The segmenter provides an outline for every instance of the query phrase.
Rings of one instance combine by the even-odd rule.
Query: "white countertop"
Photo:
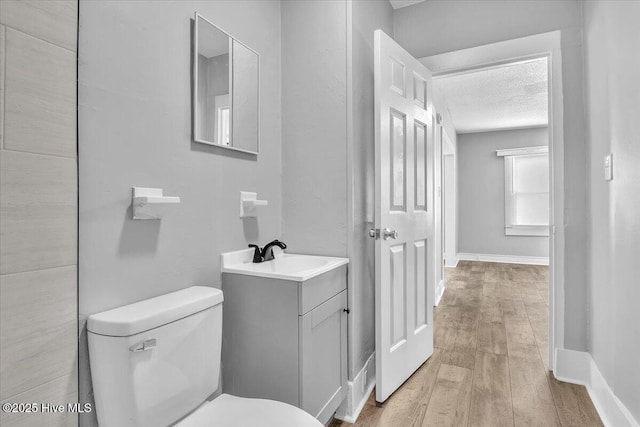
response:
[[[256,263],[252,262],[254,250],[251,249],[244,250],[226,253],[221,256],[222,260],[221,264],[223,273],[229,273],[302,282],[342,266],[348,264],[349,258],[332,257],[311,255],[304,255],[284,253],[272,260]]]

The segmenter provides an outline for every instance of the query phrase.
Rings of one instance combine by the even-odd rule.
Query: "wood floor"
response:
[[[372,394],[355,424],[359,426],[487,426],[492,427],[515,426],[578,426],[582,427],[603,425],[584,387],[557,381],[548,370],[548,267],[477,262],[460,262],[456,269],[447,269],[445,294],[434,312],[434,334],[435,348],[433,356],[381,406],[377,406]],[[334,420],[330,427],[354,425]]]

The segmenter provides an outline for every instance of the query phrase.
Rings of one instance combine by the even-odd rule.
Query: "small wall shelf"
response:
[[[268,206],[268,200],[257,200],[257,193],[253,192],[241,192],[240,201],[240,217],[243,218],[253,217],[257,217],[257,207],[262,206]]]
[[[133,217],[134,220],[160,219],[167,210],[169,206],[180,204],[180,197],[171,197],[163,195],[163,189],[155,188],[151,188],[133,187],[132,195]]]

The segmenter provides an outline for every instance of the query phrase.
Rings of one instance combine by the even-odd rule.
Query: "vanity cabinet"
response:
[[[347,394],[347,302],[346,289],[347,269],[345,265],[302,282],[237,274],[223,273],[223,328],[222,382],[223,392],[238,396],[279,400],[301,408],[326,424]]]

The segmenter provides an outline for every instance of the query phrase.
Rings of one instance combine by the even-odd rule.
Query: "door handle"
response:
[[[398,232],[395,230],[390,230],[389,228],[385,228],[383,231],[383,239],[386,240],[390,238],[392,239],[396,239],[398,236]]]

